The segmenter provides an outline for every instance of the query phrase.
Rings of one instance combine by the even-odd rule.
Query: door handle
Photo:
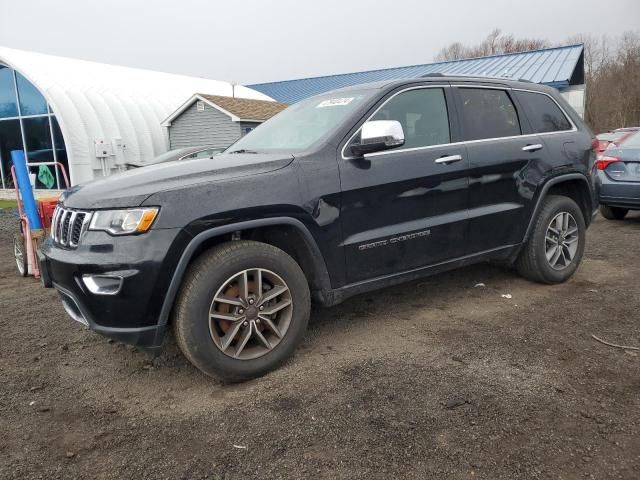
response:
[[[460,155],[452,155],[448,156],[444,156],[437,159],[435,161],[436,164],[444,164],[446,165],[452,163],[457,162],[462,160],[462,156]]]
[[[543,149],[543,145],[539,144],[529,144],[531,145],[527,145],[521,149],[523,150],[521,151],[530,152],[534,152]]]

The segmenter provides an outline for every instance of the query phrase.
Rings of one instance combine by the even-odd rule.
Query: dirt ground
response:
[[[640,352],[607,347],[591,338],[592,334],[617,343],[640,347],[640,213],[618,223],[599,218],[589,231],[586,257],[577,275],[567,284],[552,287],[532,284],[497,266],[479,265],[377,293],[360,296],[334,308],[314,311],[305,343],[283,368],[260,379],[237,385],[222,385],[205,377],[187,363],[173,344],[155,361],[143,353],[91,333],[67,317],[54,291],[42,289],[37,280],[16,276],[10,245],[16,219],[0,210],[0,478],[179,479],[375,478],[498,479],[639,479],[640,470]]]

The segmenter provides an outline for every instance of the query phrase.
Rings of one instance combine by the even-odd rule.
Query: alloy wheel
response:
[[[217,347],[225,354],[233,358],[244,360],[254,359],[263,356],[277,346],[286,334],[292,319],[293,305],[291,293],[285,281],[275,273],[266,269],[255,268],[242,271],[227,279],[214,295],[209,312],[209,327],[212,339]]]
[[[578,225],[574,217],[569,212],[559,212],[551,221],[547,229],[545,237],[545,252],[546,258],[550,266],[556,270],[562,270],[566,268],[570,265],[574,258],[578,249],[579,239]]]

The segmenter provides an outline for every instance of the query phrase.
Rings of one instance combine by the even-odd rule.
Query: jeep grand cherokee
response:
[[[206,159],[168,163],[127,172],[71,188],[63,194],[54,219],[52,233],[40,253],[44,284],[56,288],[69,315],[99,333],[150,349],[161,347],[168,328],[173,328],[179,346],[189,360],[205,373],[235,381],[258,376],[280,365],[299,344],[307,327],[312,299],[322,305],[334,305],[353,295],[477,262],[492,260],[512,262],[527,279],[552,284],[568,280],[579,266],[585,246],[585,231],[598,204],[594,192],[594,139],[587,127],[556,90],[530,83],[493,79],[440,76],[362,85],[319,95],[294,104],[237,142],[214,160]]]

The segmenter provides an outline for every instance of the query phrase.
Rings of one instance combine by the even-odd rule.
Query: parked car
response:
[[[74,187],[63,194],[50,236],[39,253],[43,283],[58,290],[68,315],[99,333],[147,348],[159,348],[170,326],[184,355],[204,373],[235,381],[254,377],[274,369],[290,356],[305,334],[312,299],[324,306],[334,305],[354,295],[485,260],[512,262],[527,279],[550,284],[566,281],[578,269],[585,246],[585,232],[598,205],[594,187],[595,137],[556,90],[536,84],[495,79],[439,76],[377,83],[342,89],[298,102],[261,125],[212,161],[177,162],[134,170]]]
[[[168,151],[156,157],[149,162],[141,163],[135,163],[131,162],[126,165],[132,168],[136,168],[174,161],[183,160],[202,158],[211,158],[224,150],[224,148],[205,146],[192,146]]]
[[[599,157],[596,163],[597,173],[597,187],[599,192],[600,212],[606,218],[612,220],[619,220],[624,218],[629,210],[640,210],[640,131],[636,131],[619,146],[612,145],[607,148],[603,155]]]

